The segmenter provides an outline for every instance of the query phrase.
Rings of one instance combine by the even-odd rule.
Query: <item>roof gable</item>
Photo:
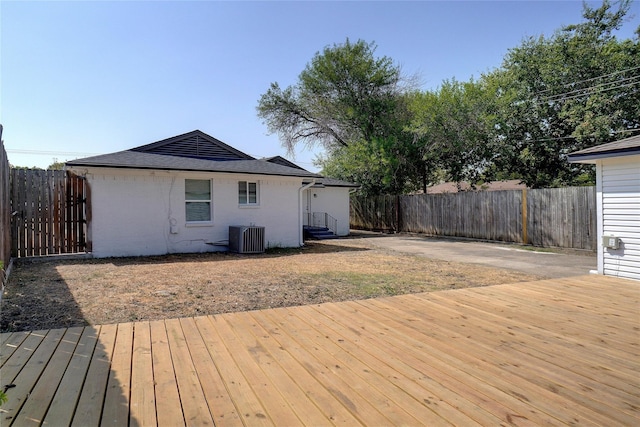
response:
[[[199,130],[194,131],[152,143],[130,149],[129,151],[154,154],[213,160],[255,160],[254,158],[238,150]]]
[[[169,170],[233,173],[311,178],[318,179],[322,176],[297,167],[256,159],[198,130],[127,150],[113,153],[89,157],[66,162],[66,166],[71,168],[84,167]]]
[[[268,162],[285,166],[302,170],[306,170],[294,163],[280,156],[273,156],[273,157],[262,159]]]

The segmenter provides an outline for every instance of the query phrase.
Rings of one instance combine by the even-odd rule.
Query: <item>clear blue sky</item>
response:
[[[46,167],[55,158],[60,161],[123,150],[198,129],[256,157],[286,155],[276,135],[269,135],[255,111],[258,99],[275,80],[283,87],[291,85],[314,54],[331,44],[360,39],[378,44],[377,54],[391,57],[409,74],[420,73],[423,89],[434,89],[445,79],[453,78],[464,81],[499,66],[508,49],[519,45],[526,36],[550,35],[560,26],[581,22],[581,1],[409,2],[223,2],[109,1],[37,2],[4,0],[0,2],[1,45],[0,120],[4,127],[3,137],[10,161],[13,165]],[[632,7],[632,19],[618,36],[629,39],[640,18],[640,5],[636,1]],[[300,149],[294,161],[311,170],[315,153]]]

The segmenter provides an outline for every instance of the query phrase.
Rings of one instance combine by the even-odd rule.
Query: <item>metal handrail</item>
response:
[[[337,234],[337,219],[325,212],[313,212],[312,214],[308,213],[308,217],[307,220],[309,225],[321,227],[325,227],[331,231],[335,234]]]

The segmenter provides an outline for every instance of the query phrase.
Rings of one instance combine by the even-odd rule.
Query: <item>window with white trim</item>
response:
[[[211,180],[185,179],[185,203],[186,221],[189,222],[194,223],[211,222],[212,212],[211,208],[212,204],[211,191]]]
[[[238,201],[239,205],[258,205],[259,201],[259,187],[258,182],[243,181],[239,181],[238,186]]]

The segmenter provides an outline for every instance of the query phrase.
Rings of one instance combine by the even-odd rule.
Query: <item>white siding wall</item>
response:
[[[598,174],[601,184],[597,186],[602,210],[602,219],[599,225],[599,272],[603,274],[636,279],[640,279],[640,155],[599,160],[597,164]],[[602,235],[611,235],[619,237],[621,241],[620,249],[612,249],[602,248]]]
[[[337,219],[337,235],[342,236],[348,236],[350,231],[349,223],[350,219],[349,212],[349,188],[337,187],[327,187],[323,188],[310,188],[308,191],[310,195],[310,212],[325,212]]]
[[[228,249],[223,246],[215,246],[210,244],[228,239],[228,226],[233,225],[256,225],[265,227],[265,238],[267,247],[299,247],[299,208],[298,195],[301,184],[301,178],[275,177],[254,175],[198,173],[94,168],[85,172],[90,186],[92,217],[89,226],[89,237],[93,246],[93,255],[97,257],[155,255],[170,253],[208,252]],[[212,223],[207,225],[189,225],[185,221],[184,179],[212,179]],[[243,207],[238,205],[238,181],[259,181],[259,207]]]

